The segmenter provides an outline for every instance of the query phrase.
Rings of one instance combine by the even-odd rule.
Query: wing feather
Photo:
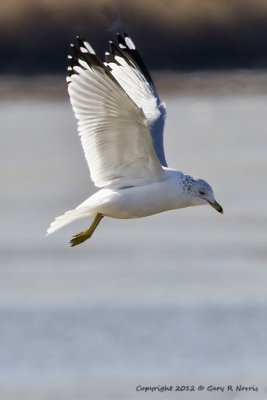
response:
[[[152,142],[146,118],[143,111],[135,104],[104,65],[98,58],[89,43],[78,37],[78,47],[72,46],[72,54],[69,58],[68,76],[67,78],[69,95],[74,112],[78,120],[78,130],[92,179],[97,187],[112,185],[120,186],[140,184],[157,180],[163,179],[164,172],[157,158]]]
[[[162,166],[167,166],[164,152],[163,139],[164,126],[166,115],[166,106],[161,101],[153,81],[147,69],[132,40],[126,33],[124,37],[118,34],[118,47],[113,42],[109,41],[109,52],[106,52],[106,64],[109,68],[111,73],[118,82],[137,106],[141,108],[146,116],[154,147],[158,158]]]

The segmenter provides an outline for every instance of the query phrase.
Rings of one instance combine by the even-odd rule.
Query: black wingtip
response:
[[[113,76],[110,72],[109,68],[99,59],[94,50],[86,39],[77,35],[76,36],[77,44],[70,43],[71,53],[68,57],[67,81],[69,85],[72,81],[72,76],[76,74],[79,75],[80,73],[80,69],[90,69],[97,70],[103,74],[107,73],[110,78],[117,84],[117,82]],[[114,53],[116,47],[112,41],[109,42],[112,49],[114,45]]]
[[[118,43],[120,49],[127,49],[127,47],[124,39],[121,35],[121,34],[118,33],[117,35],[117,39]]]
[[[109,43],[109,49],[111,54],[113,55],[115,54],[117,49],[116,46],[113,41],[110,40]]]
[[[80,47],[83,47],[84,45],[84,40],[82,40],[82,38],[77,35],[76,34],[76,38],[78,43]]]

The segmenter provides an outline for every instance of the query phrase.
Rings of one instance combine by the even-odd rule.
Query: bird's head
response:
[[[223,214],[223,209],[220,205],[215,199],[213,191],[211,187],[205,180],[201,179],[195,179],[191,177],[187,176],[186,179],[185,183],[186,189],[190,192],[191,192],[192,201],[192,205],[200,205],[209,204],[216,210],[220,213]]]

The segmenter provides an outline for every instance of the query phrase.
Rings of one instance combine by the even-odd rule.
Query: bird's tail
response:
[[[56,231],[66,225],[78,219],[84,218],[93,215],[92,211],[86,207],[79,207],[75,209],[68,211],[64,214],[56,218],[55,219],[47,230],[47,235],[48,235]]]

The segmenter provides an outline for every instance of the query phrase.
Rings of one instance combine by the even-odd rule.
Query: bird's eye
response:
[[[205,192],[204,192],[200,190],[199,191],[200,196],[201,195],[205,195]]]

